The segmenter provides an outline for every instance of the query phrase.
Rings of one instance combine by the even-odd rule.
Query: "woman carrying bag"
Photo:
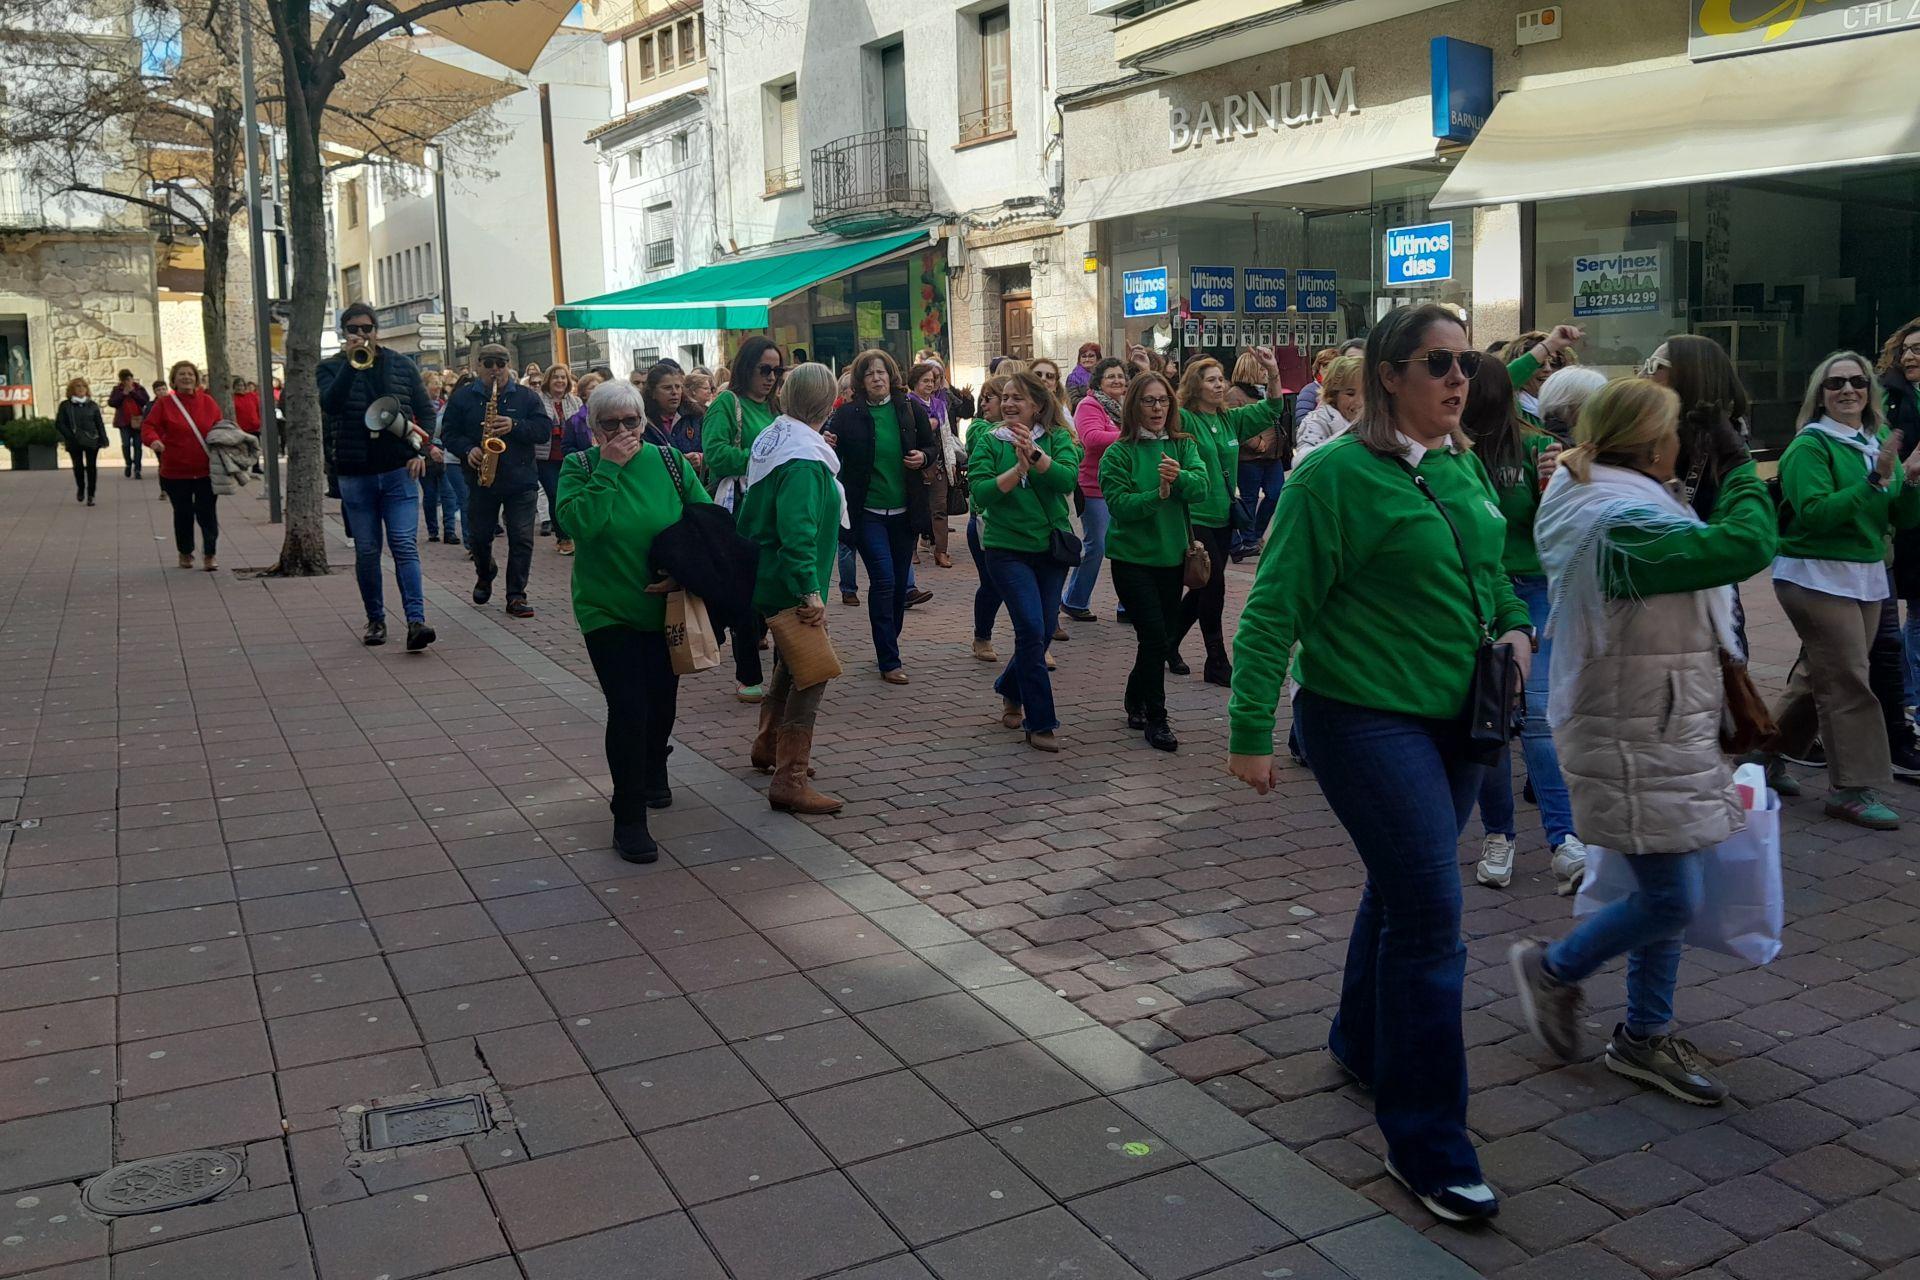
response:
[[[142,424],[142,438],[160,460],[160,487],[172,506],[179,568],[193,568],[193,530],[197,523],[201,536],[204,569],[209,572],[217,570],[218,515],[206,435],[223,419],[218,402],[201,387],[198,368],[187,360],[176,363],[169,372],[170,389],[161,393],[153,402]]]
[[[1176,751],[1179,742],[1168,722],[1165,694],[1165,664],[1179,619],[1180,600],[1194,540],[1189,515],[1191,504],[1205,496],[1207,481],[1193,439],[1178,429],[1172,384],[1161,374],[1147,373],[1134,379],[1125,394],[1118,437],[1104,452],[1098,479],[1112,520],[1106,534],[1114,587],[1134,627],[1137,653],[1127,681],[1124,704],[1129,729],[1144,730],[1146,744],[1162,751]]]
[[[787,650],[805,648],[806,665],[838,670],[827,636],[825,600],[835,566],[840,532],[850,524],[847,495],[838,478],[842,461],[820,434],[836,398],[836,376],[824,364],[804,363],[787,377],[785,396],[787,411],[761,432],[749,457],[747,494],[738,512],[737,530],[760,547],[753,603],[775,636],[774,665],[750,754],[754,768],[774,775],[768,794],[772,809],[811,815],[834,814],[844,805],[840,799],[816,791],[809,782],[811,746],[818,711],[830,676],[801,684],[794,667],[804,656]]]
[[[91,398],[89,386],[85,379],[76,377],[67,386],[67,398],[60,403],[55,415],[55,428],[70,454],[76,485],[76,500],[94,506],[98,475],[97,460],[99,451],[107,444],[106,428],[100,408]]]
[[[1745,662],[1735,633],[1732,585],[1760,572],[1771,559],[1777,540],[1775,513],[1750,459],[1730,444],[1713,463],[1722,480],[1711,517],[1703,522],[1687,505],[1674,482],[1680,454],[1680,401],[1673,392],[1641,379],[1624,379],[1599,391],[1579,416],[1576,439],[1542,498],[1535,526],[1543,564],[1553,584],[1556,661],[1548,718],[1569,789],[1575,825],[1592,843],[1627,857],[1636,890],[1585,919],[1558,943],[1519,942],[1509,951],[1524,1015],[1537,1038],[1564,1061],[1578,1057],[1583,1004],[1580,983],[1617,955],[1628,954],[1626,1015],[1606,1045],[1605,1066],[1691,1104],[1713,1105],[1725,1098],[1726,1086],[1708,1074],[1692,1044],[1668,1032],[1685,928],[1700,905],[1704,851],[1738,833],[1747,822],[1720,739],[1729,699],[1725,661]]]

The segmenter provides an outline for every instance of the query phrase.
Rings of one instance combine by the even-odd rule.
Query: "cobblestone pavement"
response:
[[[850,799],[844,816],[806,824],[767,812],[743,763],[752,717],[720,672],[683,684],[674,807],[655,822],[667,855],[656,868],[629,868],[606,849],[599,700],[564,598],[564,561],[540,544],[529,623],[463,603],[470,573],[457,547],[427,548],[439,644],[425,657],[362,649],[352,577],[261,584],[229,571],[270,561],[275,539],[252,496],[226,501],[222,574],[174,570],[164,504],[112,474],[94,512],[72,505],[64,478],[7,475],[1,512],[0,819],[13,818],[0,885],[0,1277],[647,1278],[1294,1277],[1785,1277],[1920,1276],[1920,1122],[1920,890],[1912,835],[1868,836],[1788,813],[1789,948],[1767,971],[1691,956],[1679,1011],[1734,1087],[1735,1101],[1709,1113],[1643,1096],[1593,1065],[1558,1068],[1520,1034],[1501,956],[1511,936],[1564,927],[1533,827],[1514,891],[1468,890],[1475,1128],[1506,1208],[1492,1231],[1442,1229],[1381,1180],[1366,1100],[1332,1078],[1320,1051],[1360,876],[1308,775],[1259,801],[1222,777],[1224,691],[1176,681],[1177,757],[1146,751],[1118,723],[1129,638],[1108,620],[1058,646],[1066,754],[1039,758],[997,726],[987,669],[967,655],[969,570],[920,569],[937,598],[907,624],[908,688],[874,679],[860,612],[833,606],[848,676],[828,696],[819,743],[820,785]],[[77,1207],[78,1185],[111,1163],[201,1146],[245,1152],[246,1180],[213,1204],[102,1224]],[[507,1119],[478,1139],[350,1160],[358,1106],[432,1091],[489,1091]],[[1777,680],[1792,643],[1765,590],[1747,591],[1764,676]],[[1593,984],[1595,1032],[1612,1025],[1618,970]]]

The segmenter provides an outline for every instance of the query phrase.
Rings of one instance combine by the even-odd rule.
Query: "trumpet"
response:
[[[371,345],[363,345],[350,348],[348,355],[348,362],[351,368],[357,371],[363,371],[371,369],[374,365],[376,360],[376,349]]]
[[[507,447],[505,440],[495,436],[485,436],[481,443],[483,455],[478,471],[478,483],[483,487],[490,487],[495,483],[499,462]],[[486,423],[495,417],[499,392],[499,382],[491,385],[483,417],[483,432]]]

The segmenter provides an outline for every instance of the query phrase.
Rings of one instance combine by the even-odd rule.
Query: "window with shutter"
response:
[[[971,134],[975,137],[989,137],[1011,131],[1011,60],[1009,11],[1005,8],[980,15],[980,26],[982,81],[980,119]]]
[[[673,210],[672,202],[663,202],[646,207],[644,214],[644,223],[646,266],[650,269],[670,266],[674,261]]]
[[[779,105],[780,127],[780,157],[783,163],[790,166],[797,166],[800,147],[797,89],[796,84],[788,84],[781,88]]]
[[[695,60],[696,52],[695,20],[690,18],[681,22],[677,28],[679,60],[681,66],[688,66]]]

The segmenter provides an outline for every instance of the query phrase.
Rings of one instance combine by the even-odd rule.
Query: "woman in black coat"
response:
[[[909,589],[908,578],[916,539],[932,531],[926,467],[934,457],[935,439],[926,410],[905,390],[898,365],[886,351],[875,348],[861,353],[851,365],[851,396],[827,421],[824,433],[841,458],[840,480],[845,493],[851,528],[841,530],[842,541],[859,552],[869,575],[868,609],[879,670],[888,684],[908,684],[898,648]]]
[[[76,500],[94,506],[98,475],[97,464],[98,452],[107,444],[107,434],[102,413],[97,403],[92,400],[89,385],[85,379],[76,377],[67,386],[67,395],[55,412],[55,426],[71,456],[76,486]]]

